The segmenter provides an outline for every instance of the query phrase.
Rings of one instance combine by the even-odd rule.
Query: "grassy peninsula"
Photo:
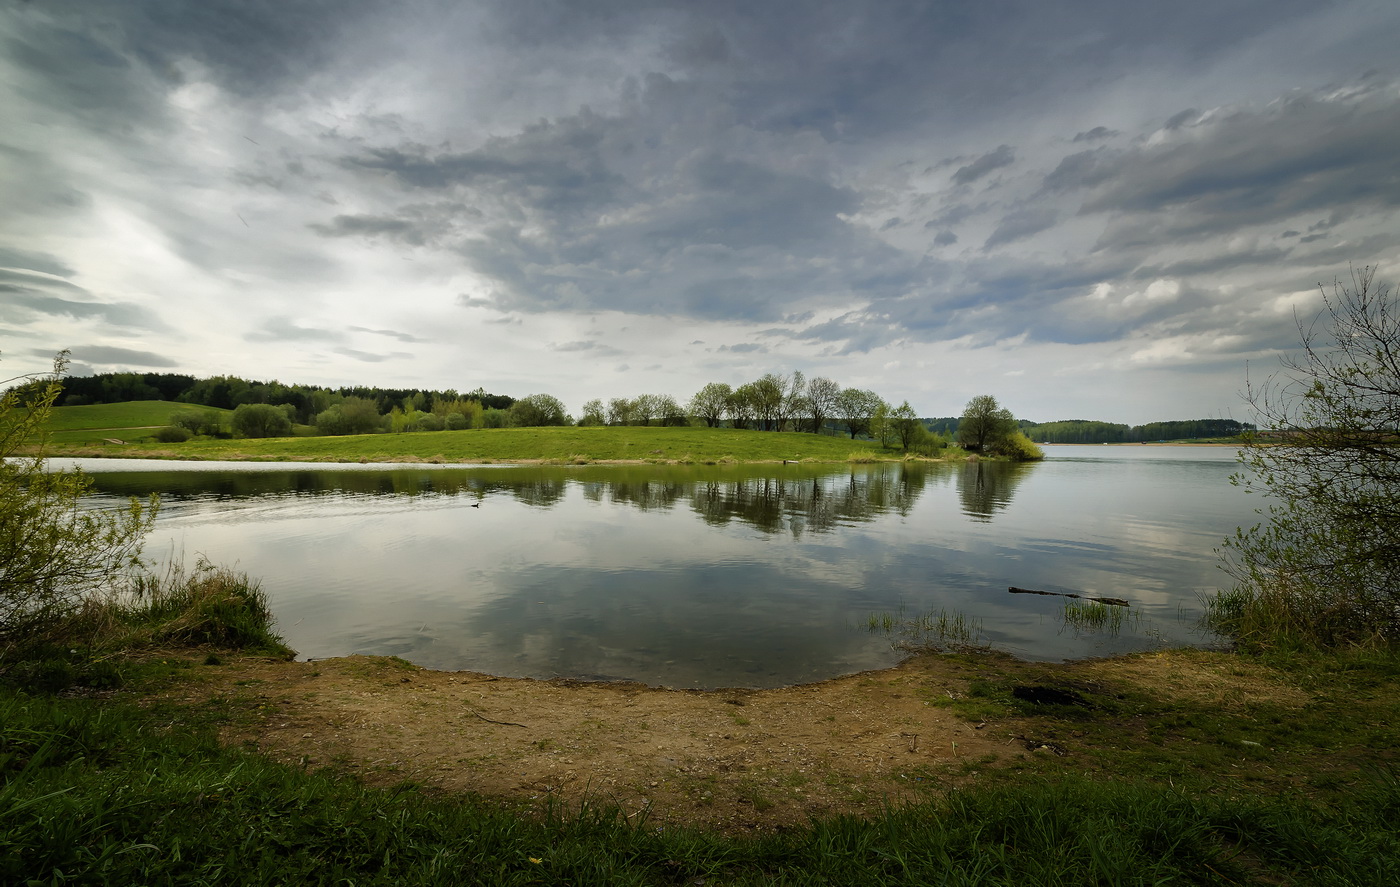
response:
[[[796,432],[766,432],[728,428],[636,426],[545,426],[537,427],[330,436],[241,439],[195,439],[176,444],[119,437],[120,431],[111,430],[111,437],[123,443],[105,443],[91,431],[63,432],[47,450],[50,455],[211,460],[306,461],[315,462],[442,462],[549,461],[584,464],[589,462],[740,463],[798,461],[837,462],[903,458],[901,451],[883,448],[878,442]],[[86,433],[85,443],[73,442],[82,433]],[[961,455],[961,451],[949,449],[942,453]]]

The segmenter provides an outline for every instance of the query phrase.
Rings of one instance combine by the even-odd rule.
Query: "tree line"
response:
[[[644,394],[631,398],[593,399],[585,403],[577,423],[583,426],[649,426],[680,426],[692,424],[760,431],[824,434],[871,438],[906,451],[931,451],[947,445],[948,440],[929,433],[907,401],[895,407],[871,390],[842,386],[827,377],[808,377],[799,370],[790,374],[768,373],[756,380],[735,386],[717,381],[706,384],[683,405],[669,394]]]
[[[1153,422],[1135,426],[1086,420],[1067,420],[1040,424],[1024,423],[1022,427],[1028,435],[1038,441],[1061,444],[1133,443],[1206,438],[1235,437],[1256,430],[1254,425],[1230,419],[1202,419]]]
[[[294,411],[294,421],[300,424],[313,424],[315,416],[344,398],[353,397],[372,402],[379,415],[387,415],[396,406],[402,411],[425,411],[436,401],[475,400],[485,409],[507,410],[516,400],[510,396],[487,393],[480,388],[464,395],[455,390],[405,389],[364,386],[333,387],[267,382],[224,375],[206,378],[170,373],[103,373],[90,376],[66,376],[60,379],[59,405],[67,406],[112,403],[142,400],[159,400],[231,410],[245,404],[291,405]]]

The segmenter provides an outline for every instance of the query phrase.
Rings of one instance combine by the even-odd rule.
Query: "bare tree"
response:
[[[1244,469],[1231,478],[1237,485],[1269,499],[1264,522],[1226,542],[1226,566],[1238,582],[1234,590],[1216,599],[1211,612],[1217,623],[1237,635],[1276,639],[1290,635],[1328,644],[1381,636],[1392,644],[1400,640],[1400,303],[1391,287],[1375,284],[1373,267],[1352,272],[1350,287],[1335,281],[1330,293],[1321,285],[1324,309],[1310,321],[1297,320],[1302,352],[1283,361],[1283,370],[1259,385],[1248,383],[1247,396],[1265,430],[1248,438],[1240,457]]]

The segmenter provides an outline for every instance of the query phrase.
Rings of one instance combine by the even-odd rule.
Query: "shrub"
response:
[[[1038,461],[1044,459],[1044,453],[1042,449],[1027,437],[1024,433],[1017,431],[998,441],[995,446],[994,450],[997,454],[1006,456],[1016,461]]]
[[[139,563],[142,544],[156,513],[157,499],[153,496],[145,507],[133,497],[126,508],[110,510],[85,507],[82,502],[93,482],[80,471],[45,471],[41,431],[62,388],[61,377],[67,366],[67,351],[55,358],[53,375],[0,394],[0,642],[27,635],[69,614],[87,594],[104,587]],[[15,450],[36,438],[42,442],[34,454],[17,457]]]
[[[232,419],[232,426],[235,433],[247,438],[285,437],[291,434],[292,424],[285,411],[269,404],[241,404],[235,409]]]
[[[191,432],[185,428],[177,425],[170,425],[157,429],[152,435],[155,440],[164,443],[179,443],[187,441],[192,437]]]

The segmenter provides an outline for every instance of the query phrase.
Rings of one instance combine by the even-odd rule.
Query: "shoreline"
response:
[[[1314,710],[1321,702],[1307,679],[1230,652],[1184,648],[1057,663],[1024,661],[1003,653],[917,654],[894,666],[781,688],[673,689],[637,683],[502,677],[467,671],[432,671],[393,657],[348,656],[302,662],[236,655],[210,666],[201,651],[152,652],[162,663],[183,657],[183,679],[141,695],[150,703],[230,712],[220,740],[308,770],[330,769],[382,788],[410,781],[445,795],[479,795],[540,810],[552,805],[615,805],[628,817],[644,814],[651,822],[734,834],[780,832],[841,815],[873,817],[892,806],[932,799],[963,787],[1052,779],[1071,772],[1106,780],[1173,775],[1178,789],[1208,794],[1248,784],[1256,791],[1309,794],[1305,774],[1361,769],[1381,762],[1366,745],[1363,717],[1342,727]],[[1321,753],[1309,732],[1294,734],[1292,722],[1321,717],[1335,734]],[[1370,719],[1384,725],[1390,708],[1372,698]]]

